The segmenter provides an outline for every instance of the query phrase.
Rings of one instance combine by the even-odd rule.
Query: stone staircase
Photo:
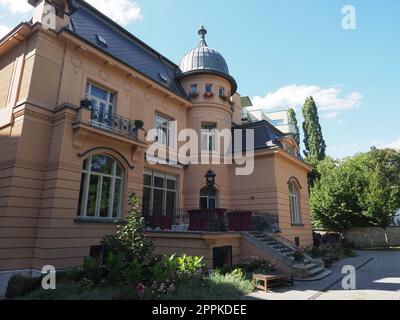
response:
[[[313,281],[320,280],[332,274],[332,272],[324,268],[324,264],[321,260],[315,259],[305,253],[303,261],[295,261],[293,255],[297,249],[295,245],[288,240],[277,235],[261,232],[245,232],[244,235],[245,239],[262,251],[274,261],[283,272],[291,272],[296,280],[301,281]]]

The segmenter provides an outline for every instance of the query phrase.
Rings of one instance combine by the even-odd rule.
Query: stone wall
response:
[[[347,232],[343,234],[346,239],[358,247],[366,248],[379,247],[396,246],[400,246],[400,227],[392,227],[385,229],[377,227],[369,227],[365,228],[354,228]]]

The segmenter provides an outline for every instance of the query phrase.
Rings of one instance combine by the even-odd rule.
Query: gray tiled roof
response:
[[[67,30],[87,42],[109,55],[141,73],[177,94],[187,99],[186,93],[176,78],[180,72],[179,67],[145,44],[95,9],[83,1],[76,1],[78,4],[76,9],[71,16],[71,23]],[[98,35],[106,41],[106,46],[99,41]]]
[[[242,140],[243,152],[246,148],[246,136],[245,129],[254,129],[254,150],[261,149],[267,149],[275,147],[279,147],[282,148],[282,144],[279,139],[287,137],[287,135],[283,133],[276,128],[267,121],[263,120],[233,127],[233,129],[239,129],[243,130],[242,136]],[[298,152],[297,157],[299,159],[301,159],[301,156]]]

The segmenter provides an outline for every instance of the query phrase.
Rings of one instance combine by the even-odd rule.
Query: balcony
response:
[[[185,232],[231,232],[256,231],[274,233],[279,232],[279,219],[278,215],[260,211],[248,211],[238,209],[234,210],[218,209],[177,209],[172,214],[168,213],[164,215],[143,215],[146,221],[149,230],[158,231]]]
[[[136,125],[134,121],[111,112],[107,112],[98,108],[86,108],[82,107],[78,109],[77,121],[72,125],[75,132],[74,144],[78,144],[79,137],[87,135],[87,132],[96,133],[100,135],[115,139],[115,138],[133,145],[145,147],[146,146],[145,137],[145,130]]]

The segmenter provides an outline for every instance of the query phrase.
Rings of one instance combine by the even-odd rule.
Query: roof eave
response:
[[[194,75],[209,74],[221,77],[227,80],[231,85],[232,86],[231,95],[235,94],[237,91],[237,83],[235,79],[231,76],[227,74],[215,70],[209,69],[201,69],[197,70],[194,70],[179,74],[176,79],[183,79]]]
[[[90,42],[83,38],[78,35],[71,30],[65,28],[60,31],[59,36],[64,37],[69,40],[77,42],[81,41],[88,45],[94,51],[105,55],[109,57],[129,69],[133,70],[149,82],[150,82],[153,87],[159,87],[168,92],[171,96],[175,96],[177,100],[178,100],[186,105],[191,105],[191,102],[188,96],[181,95],[162,84],[155,81],[147,75],[136,69],[107,52],[99,47],[95,46]]]

